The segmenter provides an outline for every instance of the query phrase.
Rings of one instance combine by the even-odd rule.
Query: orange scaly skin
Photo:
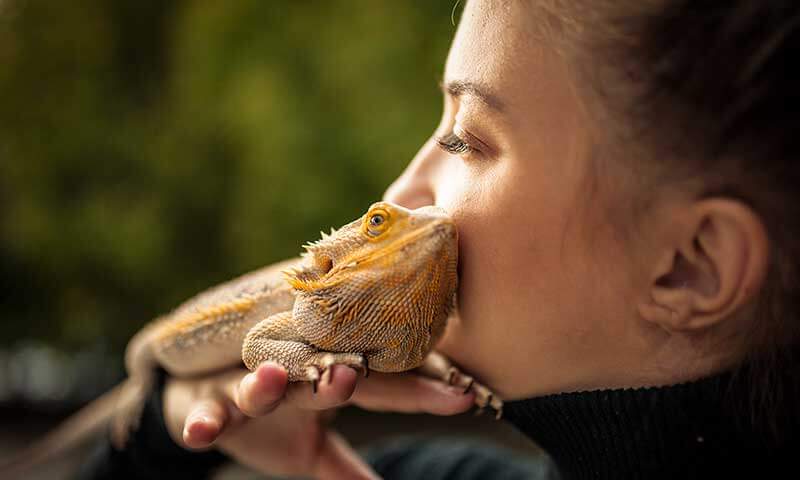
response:
[[[377,203],[361,218],[343,227],[334,234],[307,246],[309,260],[306,265],[288,272],[288,280],[297,293],[293,309],[268,318],[251,329],[244,341],[242,355],[245,365],[252,370],[265,360],[275,361],[287,367],[290,381],[317,381],[321,372],[335,362],[385,372],[398,372],[418,367],[440,337],[453,304],[457,283],[457,235],[454,223],[440,210],[430,207],[412,211],[385,203]]]
[[[386,202],[373,204],[365,215],[307,246],[303,258],[272,265],[208,290],[185,302],[171,313],[148,324],[130,342],[125,354],[129,379],[88,406],[12,462],[0,468],[3,477],[57,455],[112,420],[112,438],[117,447],[123,446],[131,429],[136,427],[141,407],[152,386],[155,368],[162,367],[172,376],[186,377],[244,364],[251,370],[268,359],[286,367],[290,381],[312,381],[314,387],[324,371],[334,364],[344,364],[365,371],[398,372],[420,367],[420,372],[475,391],[478,407],[491,406],[500,415],[503,403],[487,389],[453,367],[443,356],[431,351],[444,330],[447,318],[455,303],[457,283],[457,232],[453,221],[440,209],[428,206],[412,211]]]

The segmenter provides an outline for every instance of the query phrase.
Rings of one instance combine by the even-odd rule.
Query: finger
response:
[[[363,460],[342,437],[335,432],[329,430],[324,434],[315,470],[313,477],[321,480],[346,479],[376,479],[380,478]]]
[[[451,415],[461,413],[470,409],[474,401],[474,392],[465,393],[462,388],[448,385],[440,381],[414,374],[376,374],[359,382],[352,397],[351,402],[363,408],[373,410],[382,410],[409,413],[429,413],[439,415]]]
[[[283,398],[287,387],[288,375],[283,367],[275,363],[265,362],[254,371],[246,375],[234,388],[231,397],[238,408],[245,414],[252,417],[265,415],[275,409]]]
[[[289,385],[286,391],[286,399],[294,406],[305,409],[316,410],[323,410],[342,405],[352,396],[359,374],[353,369],[344,365],[333,365],[323,375],[318,384],[317,390],[315,394],[309,382],[295,382]]]
[[[211,445],[222,432],[229,420],[228,409],[225,404],[225,400],[221,398],[210,398],[199,401],[195,404],[186,418],[182,434],[183,441],[187,447],[194,449],[205,448]]]

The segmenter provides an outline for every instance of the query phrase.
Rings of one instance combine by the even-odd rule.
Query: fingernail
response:
[[[260,369],[271,370],[284,370],[283,366],[275,362],[271,361],[264,361],[259,367],[259,371]]]
[[[288,374],[283,366],[273,362],[264,362],[255,373],[258,378],[263,382],[272,382],[276,378],[282,376],[288,376]]]
[[[220,425],[218,421],[206,414],[199,414],[190,417],[184,428],[183,435],[184,439],[191,438],[193,443],[198,442],[205,444],[213,442],[220,430]]]
[[[257,378],[255,373],[250,373],[245,375],[240,382],[239,387],[240,392],[243,390],[248,391],[252,388],[251,386],[256,382]]]
[[[207,425],[207,426],[211,426],[215,424],[215,422],[209,415],[203,414],[194,420],[197,422],[200,422]]]
[[[210,415],[205,412],[198,412],[191,414],[187,422],[188,425],[204,424],[209,425],[213,425],[214,421]]]

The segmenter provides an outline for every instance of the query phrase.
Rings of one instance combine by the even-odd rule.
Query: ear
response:
[[[682,208],[667,222],[663,222],[664,229],[662,237],[666,240],[656,248],[648,285],[649,297],[640,303],[639,312],[642,317],[670,332],[690,332],[705,329],[721,322],[739,310],[755,297],[764,282],[768,264],[768,238],[762,222],[756,213],[743,202],[730,198],[712,198],[696,201],[687,208]]]

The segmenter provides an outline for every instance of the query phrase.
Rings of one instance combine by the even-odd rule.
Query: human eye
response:
[[[435,138],[437,145],[446,152],[455,155],[465,155],[473,152],[476,150],[453,131]]]

